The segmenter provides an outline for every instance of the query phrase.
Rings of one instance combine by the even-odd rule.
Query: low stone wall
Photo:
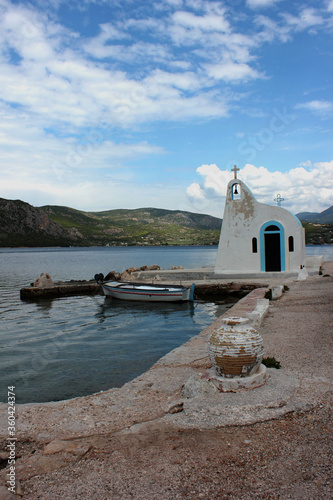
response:
[[[253,290],[257,288],[267,287],[267,284],[259,283],[243,283],[239,282],[237,283],[229,281],[225,282],[221,282],[217,280],[207,283],[197,282],[200,278],[192,275],[195,286],[194,298],[197,300],[216,301],[236,300],[243,297]],[[28,300],[49,299],[67,296],[94,295],[103,295],[102,287],[98,284],[93,282],[66,282],[62,283],[57,283],[50,287],[45,287],[31,286],[20,289],[20,296],[21,300]],[[158,282],[161,283],[165,282],[165,280]],[[171,282],[176,280],[170,280]]]
[[[69,283],[65,284],[60,284],[49,287],[42,288],[40,287],[28,287],[20,289],[20,296],[21,300],[36,300],[44,298],[57,298],[66,296],[87,295],[102,295],[103,293],[100,285],[96,283],[88,283],[72,284]]]
[[[216,282],[218,283],[210,283],[206,284],[200,283],[195,285],[194,298],[199,300],[210,301],[229,301],[237,300],[246,296],[252,291],[256,289],[266,288],[269,285],[260,283],[256,284],[250,283],[238,283],[232,282],[222,283]]]

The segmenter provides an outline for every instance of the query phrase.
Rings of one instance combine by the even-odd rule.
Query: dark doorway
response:
[[[276,232],[272,233],[264,233],[265,255],[265,272],[274,271],[281,271],[281,263],[280,240],[280,233]]]

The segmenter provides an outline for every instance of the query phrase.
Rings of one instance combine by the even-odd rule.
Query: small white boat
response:
[[[103,289],[105,295],[118,299],[136,301],[147,301],[156,302],[160,301],[167,302],[174,302],[193,301],[194,289],[194,284],[191,286],[154,284],[123,282],[103,282],[99,281]]]

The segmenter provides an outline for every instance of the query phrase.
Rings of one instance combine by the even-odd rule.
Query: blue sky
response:
[[[333,112],[333,0],[310,0],[290,2],[286,0],[162,0],[149,2],[138,0],[35,0],[27,2],[0,0],[1,27],[0,32],[0,151],[1,197],[26,201],[34,205],[57,204],[92,211],[122,208],[154,207],[194,211],[222,217],[227,182],[234,176],[230,170],[235,163],[240,169],[239,176],[252,190],[258,201],[272,205],[278,192],[284,197],[283,205],[295,213],[302,211],[322,211],[333,204],[332,116]]]

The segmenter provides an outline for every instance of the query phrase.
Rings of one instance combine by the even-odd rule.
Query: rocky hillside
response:
[[[63,246],[70,245],[79,240],[76,229],[66,229],[56,222],[50,219],[49,217],[42,209],[34,207],[29,204],[19,200],[9,200],[0,198],[0,247],[35,246]]]

